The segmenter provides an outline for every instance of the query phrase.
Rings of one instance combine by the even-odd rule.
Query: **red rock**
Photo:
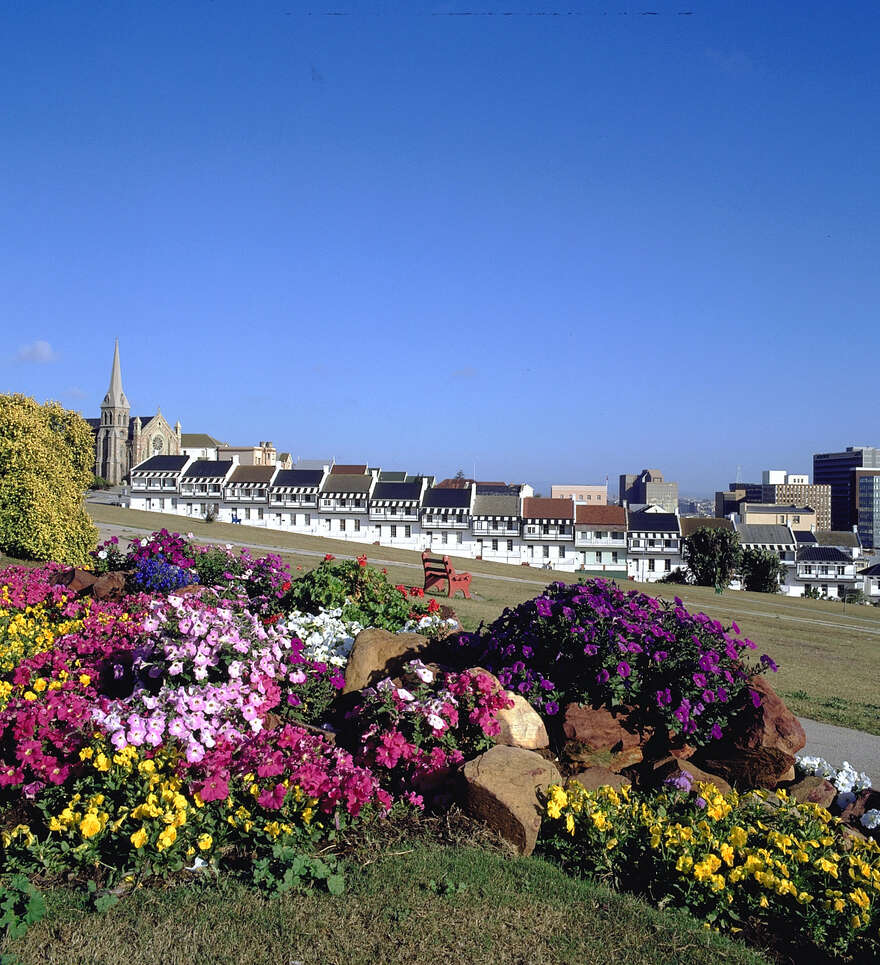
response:
[[[844,808],[840,815],[841,821],[857,829],[860,833],[864,833],[866,829],[860,824],[860,818],[869,810],[880,809],[880,790],[867,789],[855,793],[855,800]]]
[[[96,599],[101,600],[120,600],[125,594],[125,574],[121,572],[108,572],[97,579],[92,586],[92,591]]]
[[[819,776],[805,776],[787,789],[789,794],[801,803],[813,803],[829,809],[838,793],[833,784]]]
[[[606,751],[617,752],[639,747],[648,739],[649,733],[641,734],[629,723],[625,709],[620,713],[610,711],[603,707],[598,709],[570,702],[565,709],[563,728],[565,736],[570,740],[576,741],[592,751]]]
[[[760,695],[762,702],[760,708],[754,708],[750,702],[744,712],[730,724],[729,741],[739,748],[769,747],[778,749],[793,758],[806,744],[805,733],[801,724],[783,701],[761,675],[751,679],[750,687]]]
[[[485,823],[517,848],[521,855],[532,854],[540,827],[542,808],[538,799],[538,791],[546,792],[550,785],[562,781],[555,765],[533,752],[520,748],[498,745],[464,765],[463,772],[463,807],[469,815]]]
[[[730,748],[723,756],[718,754],[716,745],[712,744],[702,750],[699,756],[692,759],[700,768],[704,767],[708,772],[720,775],[731,784],[742,790],[748,790],[756,788],[775,789],[784,776],[794,765],[794,757],[775,747],[760,746],[751,748]]]
[[[64,585],[73,595],[81,595],[91,590],[98,578],[92,572],[76,567],[69,570],[62,571],[56,574],[53,582],[57,585]]]
[[[620,790],[623,787],[631,785],[631,781],[621,775],[601,766],[588,768],[578,773],[573,779],[579,783],[588,791],[593,791],[604,786],[610,786],[616,790]]]
[[[654,763],[652,767],[642,768],[638,776],[638,784],[640,788],[651,787],[657,787],[667,780],[676,778],[682,773],[688,773],[694,783],[701,782],[714,784],[722,794],[727,793],[731,790],[730,784],[720,775],[698,767],[690,760],[682,760],[670,756],[664,760]]]

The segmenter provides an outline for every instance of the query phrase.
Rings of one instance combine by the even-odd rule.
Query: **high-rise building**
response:
[[[654,505],[662,507],[665,512],[678,514],[678,483],[665,481],[661,472],[656,469],[644,469],[638,476],[628,475],[619,475],[619,500],[621,505]]]
[[[880,469],[880,449],[866,446],[852,446],[841,452],[823,453],[813,454],[813,485],[826,484],[831,486],[831,530],[851,530],[853,526],[858,524],[857,495],[856,480],[852,470],[861,468]]]
[[[857,515],[858,534],[863,548],[880,550],[880,470],[857,470],[854,473],[857,485]]]

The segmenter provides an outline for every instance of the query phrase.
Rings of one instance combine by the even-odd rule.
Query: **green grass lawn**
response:
[[[82,895],[62,890],[49,893],[49,914],[21,939],[1,947],[23,965],[57,963],[100,963],[104,965],[152,965],[156,963],[264,963],[268,965],[374,963],[389,965],[487,962],[502,963],[641,963],[703,965],[708,961],[752,965],[768,961],[758,953],[710,931],[687,914],[656,910],[635,897],[618,894],[596,883],[576,880],[539,858],[522,859],[470,846],[451,847],[404,840],[349,875],[349,891],[341,896],[288,894],[271,900],[235,882],[206,880],[169,889],[139,889],[103,914],[85,910]]]
[[[667,586],[619,581],[622,587],[671,598],[678,595],[692,611],[701,610],[724,622],[736,621],[742,632],[758,643],[759,652],[767,652],[781,667],[771,682],[798,715],[880,735],[880,608],[835,603],[733,591],[717,596],[712,588]],[[98,504],[87,505],[94,521],[121,534],[164,527],[216,540],[271,547],[289,563],[294,575],[317,566],[325,552],[349,559],[365,551],[371,561],[383,560],[394,583],[422,584],[422,566],[417,552],[279,532],[261,528],[219,523],[208,524],[180,516],[135,511]],[[551,579],[573,580],[572,574],[550,574],[542,570],[464,559],[456,567],[473,573],[473,600],[455,599],[455,608],[465,627],[473,629],[482,621],[491,621],[504,609],[536,596]]]

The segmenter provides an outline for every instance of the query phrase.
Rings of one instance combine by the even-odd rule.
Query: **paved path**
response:
[[[865,733],[825,723],[804,719],[800,719],[806,733],[807,743],[801,754],[819,756],[828,761],[831,765],[839,768],[845,759],[858,771],[865,771],[871,779],[874,786],[880,785],[880,736]]]

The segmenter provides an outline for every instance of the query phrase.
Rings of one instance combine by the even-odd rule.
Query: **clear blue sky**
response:
[[[489,479],[592,482],[657,465],[686,492],[708,492],[768,467],[810,472],[812,452],[880,442],[876,382],[880,352],[880,6],[876,3],[660,2],[345,2],[7,2],[0,9],[0,301],[2,389],[51,398],[95,416],[108,383],[114,336],[120,337],[124,385],[135,413],[155,412],[238,444],[267,438],[294,453],[447,475],[459,468]]]

